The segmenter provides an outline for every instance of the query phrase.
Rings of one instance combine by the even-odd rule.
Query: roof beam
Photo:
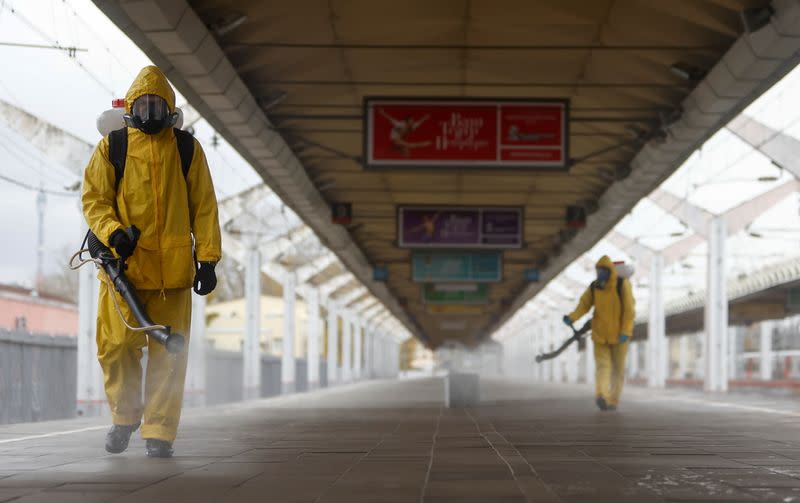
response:
[[[728,235],[732,235],[742,230],[758,217],[782,201],[789,195],[800,190],[800,182],[796,179],[792,179],[784,183],[727,211],[725,215],[728,231]]]
[[[749,116],[742,114],[735,118],[728,124],[727,129],[754,148],[771,159],[774,163],[792,173],[796,179],[800,179],[800,141],[782,132],[777,131]]]
[[[354,300],[364,295],[367,291],[366,287],[359,285],[360,286],[340,296],[335,298],[334,300],[342,306],[347,306]]]
[[[349,271],[345,271],[338,275],[333,277],[318,285],[322,298],[325,299],[329,298],[333,292],[355,279]]]
[[[310,279],[311,277],[331,264],[336,260],[335,256],[330,252],[326,252],[325,254],[312,260],[312,261],[302,265],[295,270],[295,273],[298,283],[304,283]]]
[[[714,215],[710,212],[691,203],[687,200],[674,195],[667,191],[660,189],[656,189],[648,198],[666,212],[674,216],[679,219],[691,228],[695,233],[699,234],[705,238],[708,236],[708,228],[710,220]]]

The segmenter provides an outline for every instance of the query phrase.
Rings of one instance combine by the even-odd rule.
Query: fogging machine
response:
[[[156,324],[150,319],[139,298],[135,288],[125,274],[126,265],[122,259],[114,256],[110,249],[102,243],[90,229],[87,234],[86,240],[89,253],[95,263],[101,267],[116,290],[126,303],[140,327],[149,337],[164,345],[169,353],[177,353],[183,350],[185,343],[184,337],[177,333],[172,333],[170,327]],[[133,226],[125,230],[134,245],[138,240],[141,232]]]

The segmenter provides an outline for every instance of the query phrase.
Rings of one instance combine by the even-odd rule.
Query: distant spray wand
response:
[[[538,363],[555,358],[561,354],[568,347],[573,343],[579,341],[587,333],[591,330],[591,319],[590,319],[577,331],[571,324],[570,327],[573,332],[573,336],[568,339],[558,348],[552,352],[540,354],[535,357],[535,361]]]

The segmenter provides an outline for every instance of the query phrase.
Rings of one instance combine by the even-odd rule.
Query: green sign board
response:
[[[444,284],[445,285],[428,283],[422,286],[422,293],[424,304],[484,304],[488,303],[489,285],[484,283],[480,284],[475,283],[471,284],[460,285]]]
[[[433,252],[429,253],[419,252],[412,255],[412,280],[416,282],[498,282],[502,280],[502,254],[498,252],[471,252],[449,253]]]

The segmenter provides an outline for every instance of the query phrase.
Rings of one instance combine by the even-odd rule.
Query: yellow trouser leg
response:
[[[608,402],[610,399],[609,392],[611,380],[612,356],[612,346],[601,342],[593,341],[596,375],[595,374],[596,389],[596,396],[604,398]]]
[[[629,344],[629,342],[611,346],[611,363],[612,369],[611,380],[611,384],[608,401],[609,405],[618,405],[620,396],[624,385],[625,377],[626,358]]]
[[[145,333],[129,331],[116,311],[112,295],[116,296],[121,310],[129,321],[133,319],[127,305],[116,292],[110,289],[106,283],[101,282],[98,301],[97,334],[98,360],[103,370],[105,390],[111,411],[113,423],[123,425],[138,424],[142,416],[141,388],[142,390],[142,371],[140,362],[143,347],[147,344]]]
[[[181,413],[189,343],[189,331],[191,316],[191,289],[167,290],[162,298],[160,292],[148,291],[146,297],[142,299],[151,318],[158,323],[169,326],[173,332],[181,333],[186,339],[185,350],[177,354],[169,354],[161,344],[152,340],[148,343],[148,360],[145,387],[144,423],[142,427],[142,437],[157,439],[173,442],[176,436]]]

